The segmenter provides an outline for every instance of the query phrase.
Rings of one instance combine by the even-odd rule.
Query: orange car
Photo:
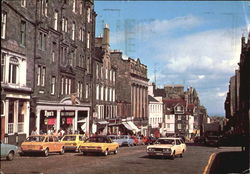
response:
[[[21,145],[21,150],[20,155],[24,155],[28,153],[42,153],[45,155],[43,156],[48,156],[50,152],[57,152],[61,154],[64,154],[64,143],[60,142],[58,138],[56,136],[50,135],[35,135],[27,138]]]

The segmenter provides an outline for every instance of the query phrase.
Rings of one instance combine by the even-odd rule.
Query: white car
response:
[[[183,155],[186,150],[186,145],[180,138],[176,138],[169,137],[165,138],[160,138],[156,141],[154,145],[151,145],[147,146],[147,152],[149,156],[156,156],[160,155],[161,156],[171,157],[171,159],[173,159],[178,155],[181,157],[183,157]]]

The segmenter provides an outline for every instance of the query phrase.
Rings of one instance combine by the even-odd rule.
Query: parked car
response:
[[[119,145],[120,146],[132,146],[134,145],[134,141],[132,137],[128,135],[110,135],[107,137],[110,137],[112,141],[113,140],[115,143],[116,141]]]
[[[21,145],[21,150],[20,155],[24,155],[28,153],[41,153],[45,156],[48,156],[50,152],[57,152],[61,154],[64,154],[64,143],[60,142],[58,138],[58,137],[51,135],[35,135],[27,138]]]
[[[157,139],[157,138],[150,136],[148,137],[144,137],[144,144],[151,145],[149,144],[154,144]]]
[[[89,138],[83,143],[82,142],[79,148],[81,153],[82,152],[84,156],[87,153],[100,153],[106,156],[112,152],[115,154],[117,154],[119,146],[120,145],[116,142],[113,142],[110,137],[106,136],[93,136]]]
[[[147,146],[147,152],[149,156],[158,156],[158,155],[162,156],[171,157],[171,159],[173,159],[178,155],[181,157],[183,157],[184,152],[186,151],[183,145],[183,141],[182,143],[179,138],[174,138],[169,137],[165,138],[160,138],[156,141],[154,145],[151,145]]]
[[[10,161],[14,159],[15,154],[17,154],[18,148],[17,146],[9,144],[7,144],[0,142],[1,144],[0,143],[1,149],[1,153],[0,151],[1,155],[1,158],[5,158]]]
[[[139,141],[137,136],[132,136],[133,142],[133,144],[134,146],[139,145]]]
[[[201,136],[196,136],[194,139],[194,143],[199,144],[204,144],[205,142],[205,137]]]
[[[83,144],[86,139],[85,135],[79,134],[70,134],[68,135],[64,135],[61,140],[62,143],[64,143],[64,149],[65,151],[69,150],[79,152],[79,147],[82,142]]]

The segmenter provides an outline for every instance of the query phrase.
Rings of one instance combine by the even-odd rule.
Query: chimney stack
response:
[[[103,34],[103,43],[102,41],[103,46],[105,46],[109,47],[110,46],[109,42],[110,43],[109,33],[110,33],[109,25],[107,24],[105,24]]]

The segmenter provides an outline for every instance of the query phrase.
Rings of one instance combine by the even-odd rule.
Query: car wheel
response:
[[[10,151],[12,152],[9,152],[6,158],[8,159],[6,160],[12,161],[14,158],[14,152]]]
[[[107,156],[109,152],[108,153],[108,149],[106,149],[103,154],[105,156]]]
[[[175,151],[174,151],[171,157],[172,160],[174,160],[175,156]]]
[[[47,157],[49,154],[49,149],[47,147],[44,152],[44,156]]]
[[[60,152],[60,155],[63,155],[65,151],[63,146]]]
[[[180,155],[181,158],[183,158],[184,151],[184,149]]]
[[[115,149],[114,154],[117,154],[118,153],[118,149],[116,147],[116,151]]]

